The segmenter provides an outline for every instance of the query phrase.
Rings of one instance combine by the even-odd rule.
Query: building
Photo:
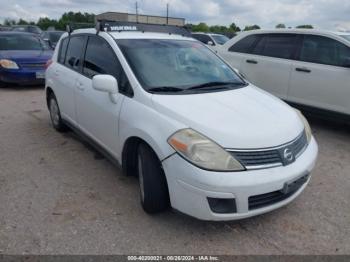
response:
[[[119,21],[137,22],[137,21],[141,23],[156,24],[166,24],[180,26],[184,26],[185,24],[185,19],[183,18],[166,17],[160,16],[140,15],[132,14],[116,12],[107,12],[96,15],[95,18],[96,21],[100,20]]]

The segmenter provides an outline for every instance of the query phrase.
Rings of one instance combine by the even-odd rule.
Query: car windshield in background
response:
[[[341,36],[349,41],[350,41],[350,35],[341,35]]]
[[[222,45],[226,43],[229,39],[229,38],[223,35],[211,35],[213,39],[214,39],[216,43]]]
[[[0,35],[0,50],[48,50],[49,48],[47,44],[39,38],[31,35],[18,35],[12,34],[10,35]]]
[[[130,40],[126,39],[120,39],[116,41],[141,84],[147,91],[171,92],[220,87],[230,89],[244,86],[245,82],[229,67],[210,50],[206,47],[198,42],[181,40],[172,40],[134,39]]]
[[[61,36],[64,32],[50,32],[49,35],[49,40],[53,43],[57,43],[59,40]]]

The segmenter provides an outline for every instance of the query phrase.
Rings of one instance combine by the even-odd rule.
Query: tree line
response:
[[[94,24],[95,22],[95,15],[91,13],[71,12],[66,12],[58,19],[51,19],[47,17],[43,17],[41,18],[36,22],[31,21],[27,21],[23,19],[19,19],[18,21],[11,19],[5,19],[3,26],[20,25],[36,25],[42,29],[42,30],[46,30],[49,28],[54,28],[57,30],[65,30],[66,25],[72,23],[83,23]]]
[[[27,21],[23,19],[15,20],[9,19],[5,19],[3,25],[7,26],[16,25],[25,25],[30,24],[39,26],[42,30],[46,30],[49,28],[54,28],[57,30],[65,30],[65,26],[70,23],[82,23],[93,24],[95,21],[95,15],[92,13],[87,13],[75,12],[69,11],[71,12],[66,12],[58,19],[51,19],[47,17],[42,17],[36,22],[31,21]],[[187,28],[194,32],[207,32],[218,33],[227,35],[231,35],[241,31],[247,31],[251,30],[260,29],[260,25],[247,25],[242,29],[233,23],[228,26],[218,25],[214,25],[210,26],[203,22],[196,24],[186,24]],[[314,27],[311,25],[300,25],[295,28],[302,28],[311,29]],[[281,23],[281,24],[276,25],[276,28],[286,28],[286,25]]]

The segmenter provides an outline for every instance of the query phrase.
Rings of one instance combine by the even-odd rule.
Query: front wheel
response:
[[[169,196],[167,183],[166,179],[161,163],[156,155],[152,149],[148,145],[141,143],[138,148],[137,167],[138,171],[139,183],[140,187],[141,203],[143,208],[146,212],[151,214],[156,213],[163,211],[169,207]]]
[[[56,130],[60,132],[64,132],[68,130],[67,126],[63,123],[60,112],[56,97],[55,96],[54,94],[51,94],[49,98],[49,107],[51,122],[53,126]]]

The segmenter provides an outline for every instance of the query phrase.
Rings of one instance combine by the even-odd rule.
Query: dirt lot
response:
[[[350,254],[350,128],[321,121],[310,119],[320,147],[320,156],[310,184],[301,196],[288,206],[268,214],[238,222],[217,223],[200,221],[171,211],[155,216],[145,215],[139,204],[138,182],[135,178],[123,176],[120,170],[79,140],[73,133],[61,134],[54,131],[50,124],[44,98],[43,88],[13,88],[0,89],[0,253],[13,254],[201,254]]]

